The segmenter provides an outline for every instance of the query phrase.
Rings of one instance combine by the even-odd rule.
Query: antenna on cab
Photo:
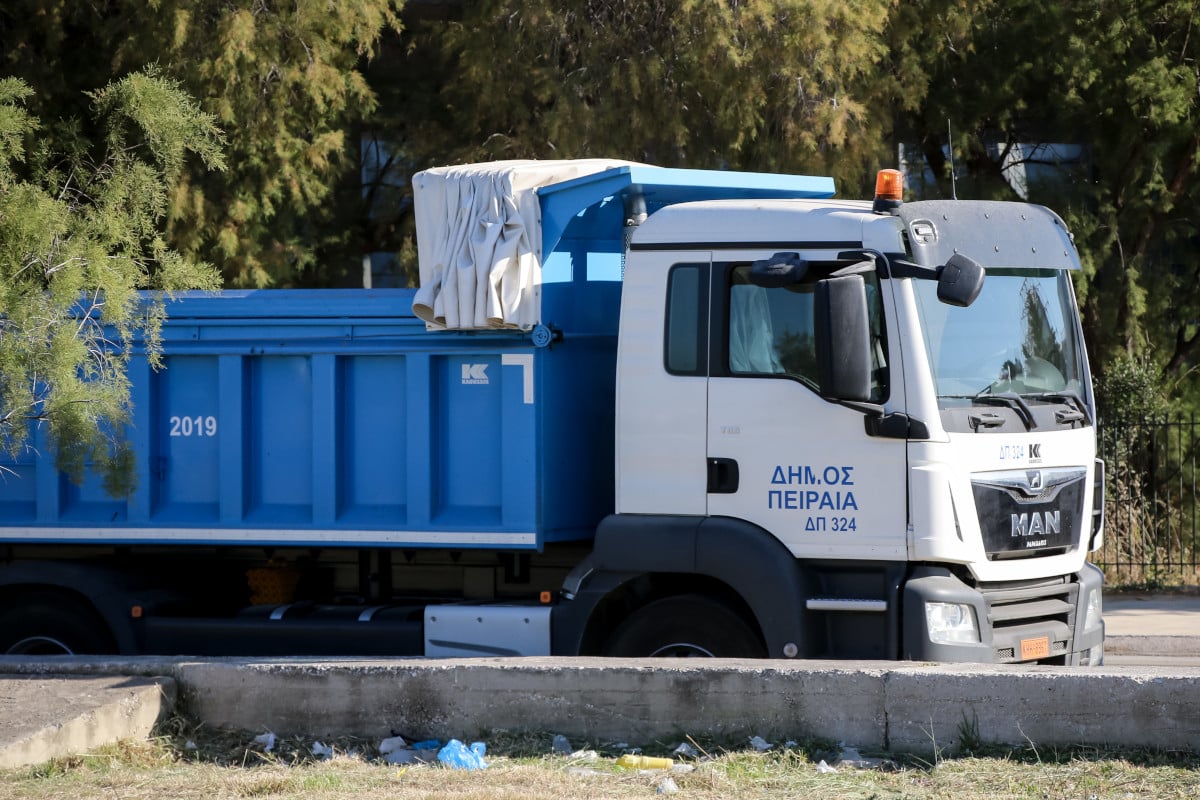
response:
[[[951,169],[951,175],[952,199],[957,201],[956,184],[956,173],[954,161],[953,142],[951,123],[949,117],[947,119],[949,157]]]

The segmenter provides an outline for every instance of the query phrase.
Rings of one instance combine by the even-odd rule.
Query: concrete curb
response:
[[[1200,753],[1200,668],[1118,667],[1087,669],[867,662],[695,660],[627,661],[596,659],[525,658],[521,659],[391,660],[234,659],[174,661],[165,659],[79,660],[73,667],[81,672],[150,670],[171,675],[179,684],[181,706],[188,715],[208,725],[284,735],[384,737],[394,731],[421,738],[480,737],[495,729],[553,732],[594,741],[668,741],[688,733],[740,737],[758,734],[769,739],[820,737],[874,749],[921,753],[955,745],[964,736],[987,742],[1177,748]],[[15,669],[17,659],[0,659],[0,671]]]
[[[178,673],[189,713],[218,726],[318,735],[353,734],[378,738],[396,730],[427,736],[480,736],[490,729],[551,731],[572,737],[632,741],[669,740],[687,733],[776,739],[817,737],[844,741],[861,747],[916,752],[954,745],[965,734],[989,742],[1177,747],[1200,752],[1200,670],[1124,669],[1077,670],[879,663],[717,661],[649,664],[581,659],[525,659],[344,665],[261,663],[187,665]]]
[[[9,676],[0,677],[0,718],[5,722],[0,728],[0,767],[5,769],[43,763],[54,758],[85,753],[100,746],[127,739],[145,739],[150,736],[156,724],[174,707],[177,686],[172,678],[135,678],[119,676]]]

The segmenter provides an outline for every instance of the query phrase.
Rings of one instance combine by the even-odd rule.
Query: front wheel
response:
[[[689,594],[669,597],[655,601],[636,611],[617,628],[604,647],[604,655],[624,657],[766,657],[765,648],[758,634],[742,615],[723,602],[704,595]]]
[[[39,592],[16,597],[0,611],[0,654],[15,655],[37,655],[107,654],[115,652],[115,646],[104,622],[94,611],[80,602],[52,592]]]

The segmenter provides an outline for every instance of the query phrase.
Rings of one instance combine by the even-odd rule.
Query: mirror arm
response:
[[[938,267],[930,267],[903,260],[897,259],[892,262],[892,273],[893,277],[902,278],[913,278],[931,280],[937,280],[940,276],[942,268]]]
[[[861,401],[825,398],[829,401],[858,411],[872,417],[882,417],[885,412],[884,407],[879,404]]]
[[[837,256],[838,260],[857,261],[869,259],[875,260],[878,269],[879,265],[882,265],[882,278],[896,277],[893,269],[891,260],[883,253],[879,251],[867,248],[839,252]]]

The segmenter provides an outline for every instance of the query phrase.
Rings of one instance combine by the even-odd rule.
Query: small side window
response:
[[[671,268],[668,276],[665,345],[665,367],[670,374],[699,376],[707,374],[708,305],[707,264],[681,264]]]

